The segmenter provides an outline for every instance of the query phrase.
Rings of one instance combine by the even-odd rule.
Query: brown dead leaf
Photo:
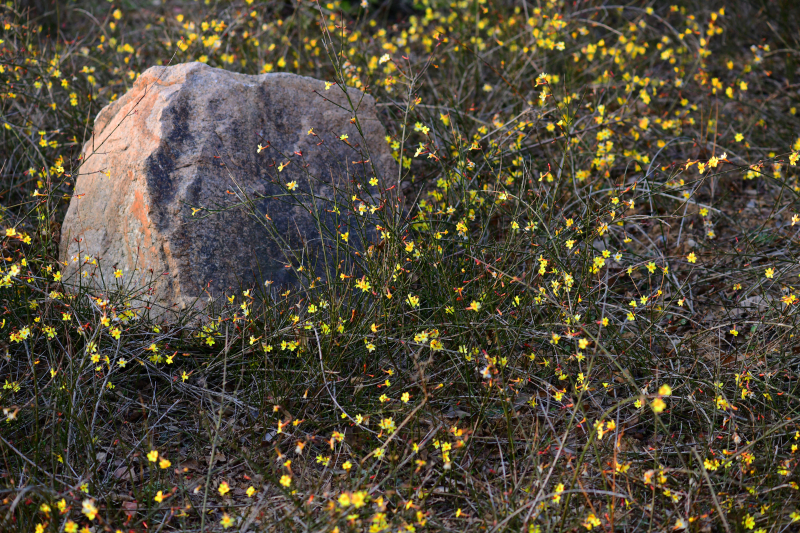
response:
[[[189,470],[195,470],[195,471],[199,469],[200,465],[197,460],[193,459],[191,459],[181,463],[179,468],[184,471]]]
[[[125,465],[119,467],[114,470],[113,475],[116,479],[127,481],[134,483],[138,480],[138,475],[135,470],[133,466]]]
[[[216,452],[214,459],[215,464],[216,463],[223,463],[227,462],[227,458],[224,453],[220,452]],[[206,457],[206,462],[210,465],[212,460],[211,455],[210,455]]]

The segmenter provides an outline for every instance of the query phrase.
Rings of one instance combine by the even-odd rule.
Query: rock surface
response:
[[[108,289],[116,286],[149,287],[140,297],[157,315],[168,309],[179,309],[270,280],[277,286],[295,279],[294,267],[318,265],[320,244],[347,230],[353,220],[332,213],[330,200],[343,199],[337,188],[355,179],[361,184],[374,175],[389,185],[396,180],[397,172],[371,97],[353,89],[347,90],[364,137],[351,120],[354,114],[343,91],[334,86],[328,91],[322,81],[286,73],[249,76],[213,68],[198,62],[168,67],[152,67],[141,75],[128,93],[98,112],[92,137],[83,148],[83,163],[63,225],[60,250],[65,280]],[[323,224],[319,226],[307,208],[313,195]],[[363,193],[377,195],[378,187],[364,186]],[[291,258],[292,251],[302,253],[304,246],[312,253]],[[285,186],[293,181],[298,185],[290,195]]]

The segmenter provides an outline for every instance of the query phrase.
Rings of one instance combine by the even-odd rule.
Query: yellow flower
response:
[[[82,513],[91,521],[95,520],[98,510],[94,503],[94,500],[87,499],[82,501]]]
[[[170,467],[171,466],[171,462],[167,459],[166,458],[162,458],[159,463],[159,467],[162,469],[166,469]]]
[[[601,421],[596,421],[594,425],[597,431],[597,435],[598,440],[602,440],[603,437],[605,432],[603,426],[603,422]]]
[[[163,491],[159,490],[154,498],[154,501],[158,502],[156,503],[160,503],[164,500],[164,496]]]
[[[250,486],[247,490],[246,493],[248,497],[254,497],[252,496],[256,493],[256,489],[254,487]]]
[[[364,506],[366,502],[367,496],[368,498],[366,491],[358,491],[353,493],[351,497],[351,501],[352,505],[356,508],[360,508]]]
[[[65,525],[64,529],[65,533],[77,533],[78,529],[78,524],[72,521],[73,520],[68,520]]]
[[[224,513],[220,523],[223,527],[223,528],[227,529],[228,528],[234,524],[234,520],[226,513]]]
[[[288,475],[283,475],[280,480],[280,484],[284,487],[288,488],[291,484],[291,477]]]
[[[351,503],[350,495],[347,493],[342,493],[338,499],[338,501],[339,505],[343,508],[349,507]]]
[[[147,455],[148,460],[151,462],[156,462],[158,458],[159,454],[157,450],[151,450]]]
[[[594,513],[590,513],[587,518],[585,522],[582,524],[587,530],[591,530],[593,527],[597,527],[601,525],[601,521],[596,517]]]
[[[697,258],[694,252],[691,252],[687,257],[688,262],[691,263],[695,263],[697,259]]]
[[[287,188],[291,191],[295,190],[297,187],[297,182],[295,181],[291,181],[286,184]]]
[[[651,406],[653,410],[655,413],[659,413],[663,412],[666,406],[665,402],[660,398],[656,398],[652,403]]]
[[[230,490],[230,486],[229,485],[226,481],[222,481],[218,487],[218,491],[221,496],[225,496]]]
[[[389,433],[393,433],[396,427],[393,418],[383,418],[379,424],[379,427],[389,432]]]
[[[555,487],[555,489],[554,494],[552,498],[553,502],[558,503],[560,502],[561,498],[561,494],[563,493],[564,489],[564,484],[560,483]]]
[[[772,279],[774,275],[774,269],[770,267],[765,270],[765,277],[769,279]]]

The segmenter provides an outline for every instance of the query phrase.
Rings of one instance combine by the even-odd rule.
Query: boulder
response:
[[[397,167],[392,157],[372,97],[352,88],[345,92],[318,80],[282,72],[252,76],[230,72],[195,62],[169,67],[153,67],[142,73],[128,93],[102,109],[96,117],[92,137],[83,148],[82,163],[62,229],[59,258],[66,264],[63,275],[68,283],[87,285],[106,292],[115,288],[145,288],[137,298],[147,304],[154,314],[180,309],[272,281],[276,287],[297,279],[298,271],[325,276],[322,248],[347,231],[352,245],[360,246],[353,220],[366,221],[352,214],[352,189],[373,212],[390,199],[383,192],[397,181]],[[367,184],[372,177],[380,179],[377,187]],[[351,188],[345,198],[342,187]]]

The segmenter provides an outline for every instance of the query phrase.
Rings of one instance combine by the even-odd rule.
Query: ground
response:
[[[616,7],[592,0],[319,3],[269,0],[41,2],[1,5],[2,221],[0,405],[4,416],[0,438],[0,529],[12,531],[587,531],[792,531],[800,520],[797,449],[800,444],[798,274],[800,120],[797,116],[798,7],[790,0],[631,2]],[[327,81],[331,92],[354,86],[375,96],[400,173],[388,180],[353,180],[338,209],[364,222],[354,229],[362,240],[328,227],[342,259],[324,279],[295,262],[299,285],[243,288],[202,311],[168,319],[131,304],[132,290],[112,283],[98,293],[62,280],[58,253],[59,227],[82,164],[78,157],[99,108],[122,95],[145,68],[189,61],[252,74],[287,70]],[[311,193],[285,182],[297,205]],[[102,258],[79,258],[88,277]],[[388,202],[399,187],[406,204]]]

